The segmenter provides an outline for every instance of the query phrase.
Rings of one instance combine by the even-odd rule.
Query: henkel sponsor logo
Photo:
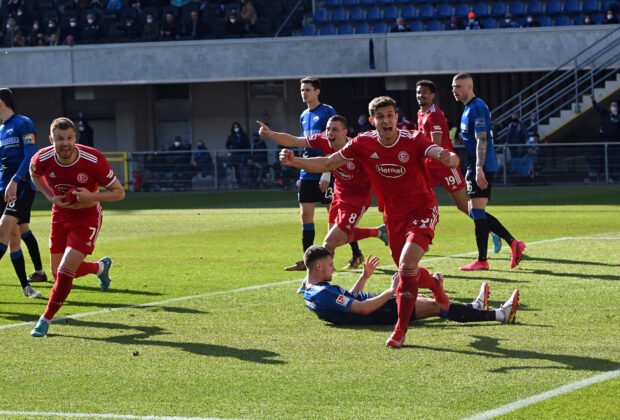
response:
[[[398,178],[402,176],[406,173],[406,169],[400,165],[392,164],[380,164],[375,166],[378,173],[385,177],[390,178]]]
[[[335,173],[340,179],[348,181],[349,180],[353,178],[353,175],[350,173],[343,170],[339,168],[338,168],[334,170]]]

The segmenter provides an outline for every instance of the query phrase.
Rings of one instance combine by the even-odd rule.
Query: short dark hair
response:
[[[75,132],[75,127],[73,123],[69,118],[64,117],[60,117],[53,120],[50,127],[50,133],[53,137],[54,131],[56,129],[62,130],[73,129]]]
[[[470,79],[473,80],[473,78],[470,74],[466,73],[460,73],[456,75],[455,75],[453,79],[456,80],[466,79]]]
[[[311,246],[305,251],[303,260],[308,270],[314,269],[314,266],[317,261],[332,255],[330,250],[322,246]]]
[[[396,107],[396,101],[390,97],[386,96],[375,97],[369,104],[368,107],[370,117],[375,115],[374,114],[378,108],[384,108],[382,107],[392,106],[396,112],[397,105]]]
[[[314,76],[307,76],[309,77],[305,77],[300,80],[300,84],[302,84],[306,83],[311,84],[314,89],[321,89],[321,82],[319,78]]]
[[[334,115],[329,118],[328,122],[329,124],[329,121],[336,121],[341,122],[344,126],[345,128],[348,127],[348,123],[347,119],[343,116],[339,115]]]
[[[433,94],[437,93],[436,92],[436,88],[435,83],[429,80],[418,80],[416,84],[416,90],[418,86],[428,87]]]
[[[15,111],[15,101],[13,93],[11,89],[7,88],[1,88],[0,91],[0,99],[4,102],[6,106],[14,111]]]

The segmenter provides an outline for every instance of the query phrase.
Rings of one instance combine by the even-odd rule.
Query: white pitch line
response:
[[[463,420],[484,420],[494,418],[517,410],[536,403],[564,394],[598,383],[620,376],[620,368],[583,380],[548,391],[490,410],[462,419]]]
[[[74,418],[94,418],[117,419],[128,419],[151,420],[235,420],[233,419],[224,419],[209,417],[190,417],[168,416],[144,416],[132,415],[110,414],[99,414],[77,413],[66,413],[44,412],[11,411],[10,411],[0,411],[0,415],[31,416],[53,417]]]

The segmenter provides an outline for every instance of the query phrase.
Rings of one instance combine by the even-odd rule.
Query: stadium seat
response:
[[[413,32],[420,32],[424,30],[422,22],[418,21],[413,21],[408,25],[409,29]]]
[[[558,0],[548,0],[545,5],[545,15],[553,15],[560,14],[562,6],[560,1]]]
[[[475,14],[477,18],[484,18],[488,16],[489,16],[488,8],[489,10],[489,8],[487,3],[477,3],[473,6],[472,10]],[[467,17],[467,12],[466,14],[462,17]]]
[[[323,7],[326,8],[335,8],[340,7],[340,0],[325,0],[323,4]]]
[[[470,8],[468,4],[460,3],[455,6],[454,11],[454,16],[458,19],[462,19],[467,18],[468,14],[469,14]]]
[[[433,6],[431,5],[425,4],[427,5],[421,5],[418,9],[418,18],[421,19],[431,19],[433,16]]]
[[[320,35],[334,35],[336,32],[334,25],[329,24],[322,27],[321,27],[320,31]]]
[[[602,0],[601,5],[600,11],[604,13],[609,9],[611,5],[617,3],[617,0]]]
[[[392,2],[396,5],[405,5],[417,2],[416,0],[395,0]]]
[[[532,0],[534,1],[530,1],[527,5],[527,14],[530,14],[535,16],[540,15],[543,13],[543,6],[541,1],[537,0]]]
[[[384,8],[383,9],[383,20],[386,21],[390,22],[394,22],[398,16],[399,15],[398,10],[395,6],[388,6]]]
[[[604,15],[602,14],[595,14],[593,15],[592,16],[592,20],[594,23],[599,25],[603,23],[604,17]]]
[[[580,10],[579,5],[579,0],[566,0],[564,1],[563,12],[565,14],[572,14],[579,13]],[[556,26],[566,26],[564,25],[558,25],[556,22]]]
[[[567,16],[560,16],[556,17],[554,22],[554,26],[570,26],[571,24],[570,18]]]
[[[369,22],[376,22],[381,20],[381,9],[377,7],[372,7],[366,10],[366,21]]]
[[[507,9],[505,4],[503,3],[496,3],[492,4],[491,9],[490,16],[495,17],[504,17],[506,14]]]
[[[373,26],[373,30],[372,31],[373,33],[384,34],[388,32],[390,30],[389,29],[388,25],[384,22],[379,22]]]
[[[541,27],[545,27],[552,26],[552,20],[550,16],[540,16],[542,17],[538,18],[538,22],[540,23]]]
[[[341,6],[345,8],[357,7],[357,0],[341,0]]]
[[[360,22],[364,22],[364,13],[363,9],[359,8],[354,8],[349,10],[348,22],[355,23]]]
[[[398,2],[397,1],[389,0],[376,0],[375,3],[376,5],[381,7],[382,6],[387,6],[392,4],[393,3],[398,4]]]
[[[437,20],[434,20],[427,23],[426,30],[429,31],[441,31],[443,28],[441,22]]]
[[[370,32],[370,25],[366,23],[361,23],[355,26],[355,34],[369,34]]]
[[[481,20],[481,22],[480,22],[483,29],[496,29],[497,27],[497,22],[495,19],[491,18],[488,18]]]
[[[598,12],[599,9],[598,4],[598,0],[583,0],[583,2],[581,10],[583,13],[594,13]]]
[[[412,20],[416,18],[416,11],[415,7],[411,5],[406,5],[408,6],[404,6],[401,10],[401,16],[406,20]]]
[[[436,9],[434,17],[437,19],[448,19],[451,17],[452,13],[452,9],[450,5],[446,4],[439,4]]]
[[[373,0],[358,0],[357,5],[361,7],[370,7],[375,5],[375,1]]]
[[[328,22],[328,14],[326,9],[318,9],[317,11],[316,9],[313,19],[313,23],[316,24],[324,24]]]
[[[518,1],[510,3],[509,8],[509,13],[516,17],[521,16],[525,14],[525,8],[524,4],[520,1]]]
[[[345,9],[339,8],[338,9],[334,9],[331,13],[330,23],[343,23],[347,21],[346,13]]]
[[[53,1],[54,0],[39,0],[38,5],[38,9],[43,12],[50,10],[54,10],[55,9],[55,5]]]
[[[352,25],[348,24],[345,24],[338,27],[338,31],[337,31],[339,35],[348,35],[353,34],[353,29]]]
[[[584,15],[582,15],[580,14],[573,17],[573,20],[572,25],[578,26],[583,24]]]

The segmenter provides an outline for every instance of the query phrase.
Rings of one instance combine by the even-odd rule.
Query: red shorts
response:
[[[81,217],[69,218],[53,213],[52,215],[50,237],[50,254],[56,254],[60,253],[64,254],[66,248],[71,248],[84,254],[89,255],[93,253],[95,247],[95,243],[102,224],[102,207],[98,205],[91,211],[82,213]]]
[[[436,186],[441,184],[450,194],[460,190],[467,185],[458,168],[451,168],[443,166],[439,167],[435,167],[426,162],[426,167],[430,186],[434,188]]]
[[[341,201],[331,203],[328,216],[328,223],[336,225],[343,231],[350,235],[367,209],[364,205],[360,207],[349,205]]]
[[[418,245],[426,251],[434,238],[434,230],[438,222],[439,216],[436,205],[435,207],[424,209],[419,209],[411,213],[406,217],[395,219],[386,218],[386,224],[389,240],[389,245],[392,257],[398,267],[401,254],[406,242],[411,242]]]

